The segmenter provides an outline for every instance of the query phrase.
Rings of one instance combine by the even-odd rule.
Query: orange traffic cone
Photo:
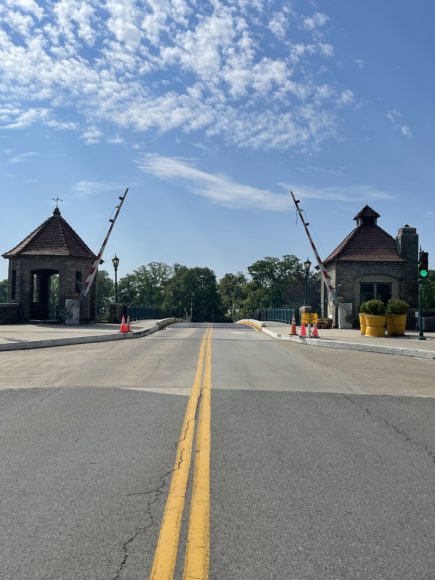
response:
[[[301,337],[306,337],[306,329],[305,324],[301,324],[300,338]]]
[[[120,328],[120,333],[126,333],[128,332],[127,325],[125,321],[125,318],[123,314],[121,321]]]
[[[312,330],[312,334],[311,332],[312,337],[317,338],[319,337],[317,326],[318,325],[314,324]]]
[[[127,330],[127,332],[131,332],[131,328],[130,317],[128,314],[127,318],[127,322],[126,324]]]
[[[289,335],[292,336],[297,335],[296,321],[294,316],[293,315],[291,327]]]

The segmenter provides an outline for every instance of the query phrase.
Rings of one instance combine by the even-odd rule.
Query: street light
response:
[[[115,255],[113,259],[112,257],[112,262],[115,273],[115,303],[118,303],[118,289],[117,272],[119,264],[119,258]]]
[[[303,264],[304,269],[305,273],[304,282],[304,305],[307,305],[308,297],[308,280],[311,263],[309,259],[307,257],[307,259]]]

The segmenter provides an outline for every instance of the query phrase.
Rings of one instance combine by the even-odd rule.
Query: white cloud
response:
[[[0,128],[19,129],[39,122],[53,128],[74,130],[89,144],[120,138],[119,131],[125,129],[147,132],[194,131],[245,148],[287,149],[294,147],[314,148],[335,134],[339,108],[346,94],[337,84],[316,81],[313,61],[321,58],[334,59],[334,46],[316,37],[316,31],[326,24],[328,17],[319,12],[301,22],[313,40],[303,43],[297,36],[308,37],[298,26],[288,28],[289,17],[295,22],[302,19],[285,5],[270,12],[271,4],[264,1],[232,0],[226,3],[216,0],[206,4],[184,0],[108,0],[103,8],[98,0],[61,0],[41,6],[34,0],[8,0],[7,7],[0,10]]]
[[[38,156],[38,153],[34,152],[27,152],[23,153],[17,154],[11,157],[9,161],[11,164],[15,164],[22,163],[36,156]]]
[[[331,186],[317,188],[300,185],[292,185],[281,182],[277,184],[285,190],[287,194],[281,194],[237,183],[228,176],[220,174],[212,174],[197,168],[192,160],[148,154],[137,161],[138,167],[144,172],[177,184],[184,183],[192,193],[209,199],[215,203],[232,208],[260,209],[271,211],[288,211],[291,207],[291,199],[289,193],[291,189],[298,198],[313,199],[335,202],[352,202],[372,200],[390,200],[395,198],[391,193],[369,185]]]
[[[326,201],[348,202],[365,201],[372,199],[392,200],[396,197],[389,192],[367,185],[351,185],[346,187],[340,186],[327,186],[320,188],[309,187],[301,185],[291,185],[284,183],[278,184],[288,191],[292,190],[295,194],[297,198],[306,199],[316,199]]]
[[[230,177],[220,174],[212,174],[196,168],[192,161],[184,159],[165,157],[157,155],[146,155],[137,162],[139,168],[145,172],[166,180],[179,183],[183,181],[191,192],[206,198],[220,205],[233,208],[259,209],[273,211],[284,211],[290,209],[289,197],[277,194],[267,190],[256,188],[235,182]]]
[[[346,106],[353,105],[355,102],[355,98],[354,94],[351,90],[347,89],[343,91],[342,92],[337,100],[338,105],[341,106]]]
[[[303,21],[303,27],[307,30],[315,30],[324,26],[325,26],[329,19],[329,17],[323,13],[316,12],[315,14],[310,17],[305,18]]]
[[[274,13],[271,18],[268,24],[268,27],[273,34],[280,40],[284,40],[286,37],[288,26],[288,19],[289,21],[288,15],[284,12],[280,11]]]
[[[94,144],[99,143],[103,134],[98,128],[94,127],[90,127],[85,131],[83,132],[81,136],[83,140],[84,140],[86,144]]]
[[[394,109],[386,111],[386,117],[392,124],[394,129],[399,131],[403,137],[408,138],[412,138],[412,132],[409,126],[402,122],[403,117],[401,113]]]
[[[108,192],[114,193],[118,192],[122,192],[126,189],[122,184],[115,182],[105,182],[83,181],[79,181],[73,186],[73,190],[82,196],[90,196]]]
[[[399,129],[400,129],[401,134],[405,137],[410,138],[412,137],[412,133],[410,127],[406,125],[401,125]]]
[[[19,8],[25,12],[29,12],[37,18],[40,19],[43,17],[44,13],[43,9],[39,5],[35,0],[6,0],[6,5],[10,7],[15,7]]]

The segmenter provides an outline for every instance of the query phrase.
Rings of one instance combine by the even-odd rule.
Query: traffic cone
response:
[[[289,335],[292,336],[297,335],[296,321],[294,316],[293,315],[291,327]]]
[[[312,337],[317,338],[319,337],[317,326],[318,325],[314,324],[312,330]]]
[[[127,330],[127,332],[131,332],[131,328],[130,317],[128,314],[127,318],[127,322],[126,324]]]
[[[306,337],[306,329],[305,324],[301,324],[300,338],[301,337]]]
[[[120,328],[120,333],[126,333],[128,332],[127,325],[125,321],[125,318],[123,314],[121,321]]]

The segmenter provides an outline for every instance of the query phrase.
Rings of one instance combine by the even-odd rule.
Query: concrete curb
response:
[[[12,351],[63,346],[92,343],[125,340],[147,336],[155,333],[174,323],[180,322],[180,320],[175,318],[168,318],[156,321],[156,326],[145,330],[132,332],[124,334],[98,335],[82,337],[75,337],[54,339],[34,341],[26,341],[18,343],[4,344],[0,345],[0,351]]]
[[[288,341],[306,345],[337,349],[379,353],[428,359],[435,360],[435,352],[422,350],[399,347],[391,347],[380,345],[374,345],[348,342],[338,341],[332,339],[308,338],[279,334],[265,327],[265,323],[253,320],[240,320],[239,323],[248,325],[276,339]]]

